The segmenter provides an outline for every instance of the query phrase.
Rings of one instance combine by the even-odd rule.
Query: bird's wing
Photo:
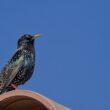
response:
[[[0,76],[1,74],[0,78],[0,82],[2,82],[3,83],[1,87],[0,88],[3,92],[4,90],[11,82],[14,78],[18,72],[23,63],[24,60],[23,59],[24,56],[23,53],[24,55],[23,51],[21,51],[20,49],[16,51],[16,52],[11,59],[10,59],[8,63],[3,70],[2,69]]]

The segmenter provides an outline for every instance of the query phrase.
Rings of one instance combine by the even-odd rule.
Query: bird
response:
[[[18,39],[16,52],[14,54],[8,62],[3,68],[0,73],[0,94],[1,94],[14,90],[20,85],[25,84],[31,77],[34,71],[35,65],[35,49],[34,45],[35,39],[41,36],[41,34],[29,35],[31,34],[25,34],[23,35]]]

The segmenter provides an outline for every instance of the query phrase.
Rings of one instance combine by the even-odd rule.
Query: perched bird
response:
[[[23,84],[30,79],[33,73],[35,65],[35,53],[34,42],[35,38],[37,38],[41,36],[40,34],[37,34],[33,36],[28,34],[24,34],[26,35],[20,36],[22,37],[18,40],[17,49],[13,56],[12,57],[8,62],[5,67],[4,67],[0,73],[0,94],[16,89],[17,86]]]

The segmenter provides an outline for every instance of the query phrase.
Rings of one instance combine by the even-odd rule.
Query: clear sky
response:
[[[110,30],[110,2],[106,0],[0,0],[0,68],[2,68],[15,51],[17,39],[23,34],[26,33],[32,34],[39,33],[43,34],[43,36],[37,40],[35,45],[36,49],[36,66],[35,71],[31,80],[24,85],[19,88],[32,90],[40,93],[56,101],[69,107],[73,110],[110,110]]]

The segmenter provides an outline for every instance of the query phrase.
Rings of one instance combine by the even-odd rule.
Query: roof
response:
[[[8,92],[1,95],[0,96],[0,110],[21,110],[19,109],[24,110],[22,109],[26,110],[24,109],[29,110],[70,110],[69,108],[65,107],[64,106],[57,103],[42,95],[38,93],[30,91],[24,90],[13,90],[15,91]]]

